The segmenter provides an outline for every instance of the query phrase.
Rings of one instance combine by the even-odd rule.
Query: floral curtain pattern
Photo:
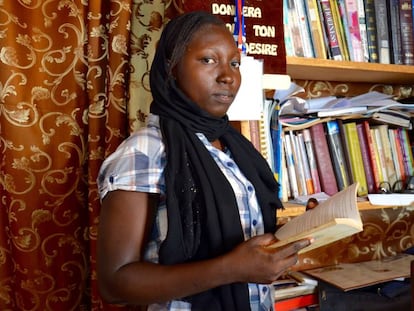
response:
[[[102,160],[138,125],[127,112],[135,110],[128,105],[129,91],[134,93],[134,103],[142,90],[130,85],[129,81],[139,81],[147,75],[151,56],[150,52],[159,32],[167,4],[163,1],[97,0],[0,1],[0,146],[1,150],[0,177],[0,310],[94,310],[111,309],[100,301],[96,286],[95,257],[99,202],[95,179]],[[143,111],[150,100],[146,98],[137,109]],[[153,15],[155,19],[147,23],[146,18]],[[147,89],[143,96],[149,98]],[[130,51],[135,63],[131,63]],[[153,44],[148,47],[146,40]]]
[[[142,126],[148,113],[151,100],[148,79],[149,68],[162,27],[172,16],[182,12],[185,0],[0,0],[0,288],[0,310],[96,310],[129,309],[118,306],[108,306],[101,301],[96,287],[95,254],[98,218],[100,205],[95,181],[102,162],[130,132]],[[381,213],[381,220],[374,220],[368,233],[371,238],[364,248],[358,248],[358,254],[374,259],[379,250],[389,253],[397,248],[388,246],[389,239],[402,250],[413,243],[412,209],[407,208],[389,218],[399,221],[385,221],[388,214]],[[321,251],[318,256],[303,259],[303,264],[316,265],[327,261]],[[341,245],[341,252],[332,252],[330,260],[342,258],[348,250]]]

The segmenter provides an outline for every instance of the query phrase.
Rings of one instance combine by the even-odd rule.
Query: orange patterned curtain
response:
[[[150,100],[147,79],[154,46],[164,19],[164,11],[170,4],[163,1],[101,0],[14,0],[0,2],[0,147],[1,151],[0,172],[0,310],[110,310],[100,300],[96,286],[95,255],[96,230],[100,206],[95,181],[102,160],[145,118]]]

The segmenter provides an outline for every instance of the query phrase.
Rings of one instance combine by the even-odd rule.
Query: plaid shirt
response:
[[[97,180],[101,199],[110,191],[119,190],[135,191],[160,194],[160,202],[150,241],[146,248],[145,259],[152,262],[158,262],[159,247],[166,236],[167,228],[167,212],[165,202],[165,184],[163,171],[166,163],[164,146],[162,142],[158,116],[150,115],[147,126],[135,132],[120,145],[117,150],[106,159],[102,166]],[[234,191],[239,208],[240,217],[245,239],[264,233],[262,216],[260,212],[253,185],[247,180],[229,154],[221,151],[212,146],[203,134],[197,134],[229,181]],[[249,284],[251,311],[264,311],[273,310],[273,290],[271,286],[256,284]],[[191,310],[191,306],[188,302],[175,300],[164,304],[152,304],[147,310],[161,310],[182,311]]]

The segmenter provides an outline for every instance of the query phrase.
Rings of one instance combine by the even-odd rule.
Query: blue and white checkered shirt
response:
[[[98,179],[98,184],[101,200],[109,191],[120,190],[135,191],[160,194],[160,202],[151,238],[145,253],[145,261],[158,262],[159,248],[167,233],[167,212],[165,202],[165,194],[164,169],[166,161],[164,146],[162,142],[158,116],[150,114],[147,126],[135,132],[122,143],[115,152],[108,157],[102,165]],[[229,154],[221,151],[212,146],[203,134],[197,135],[204,144],[230,183],[234,191],[239,209],[240,217],[245,239],[264,233],[263,221],[253,185],[247,180]],[[264,311],[273,310],[274,293],[271,285],[249,284],[251,311]],[[163,310],[186,311],[191,310],[191,306],[188,302],[175,300],[167,303],[150,305],[148,310]]]

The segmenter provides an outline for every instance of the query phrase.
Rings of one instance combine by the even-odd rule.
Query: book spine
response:
[[[403,151],[404,147],[402,144],[401,138],[398,129],[393,129],[395,140],[395,147],[397,151],[398,162],[400,167],[402,179],[404,182],[407,181],[408,177],[410,174],[405,168]]]
[[[401,139],[403,143],[403,147],[404,161],[406,169],[410,177],[414,175],[414,170],[413,163],[414,165],[413,155],[412,151],[409,137],[408,132],[406,128],[400,128],[399,130]]]
[[[296,56],[294,47],[293,42],[293,32],[291,31],[292,25],[292,21],[290,17],[289,6],[289,1],[285,0],[283,2],[283,23],[284,35],[284,39],[286,54],[288,56]]]
[[[386,168],[388,178],[388,182],[392,185],[394,185],[397,180],[396,174],[396,170],[394,164],[391,148],[390,141],[388,134],[388,125],[384,124],[385,125],[380,125],[378,126],[380,134],[381,141],[383,149],[385,161],[383,164]]]
[[[368,142],[367,138],[365,134],[364,125],[361,123],[357,123],[357,130],[358,136],[360,143],[361,152],[363,163],[366,179],[367,181],[368,193],[375,193],[375,180],[371,164],[370,154]]]
[[[348,142],[348,148],[349,156],[351,160],[351,168],[354,178],[353,182],[359,182],[358,192],[358,196],[364,196],[368,194],[368,190],[366,178],[362,160],[362,156],[359,139],[357,133],[356,122],[350,122],[344,124],[345,131],[346,135],[346,138]]]
[[[348,44],[345,32],[344,24],[344,20],[346,23],[346,18],[342,18],[345,16],[343,16],[344,12],[342,11],[340,7],[339,2],[344,1],[342,0],[330,0],[331,8],[335,26],[336,30],[337,30],[339,46],[343,57],[343,60],[349,61],[350,60],[349,53]]]
[[[375,5],[376,23],[377,37],[377,41],[379,57],[379,63],[386,64],[390,64],[390,45],[388,25],[388,14],[386,2],[385,0],[374,0]]]
[[[351,60],[358,62],[364,62],[364,53],[362,43],[361,35],[357,0],[345,0],[346,19],[347,19],[349,37],[352,49],[350,50]]]
[[[278,182],[280,186],[279,191],[279,198],[281,198],[283,190],[282,189],[283,186],[282,181],[282,176],[283,172],[282,167],[282,156],[283,152],[282,135],[283,132],[281,123],[279,122],[279,118],[280,104],[276,102],[271,118],[270,131],[272,146],[273,158],[274,166],[273,164],[275,177]]]
[[[413,20],[412,1],[400,0],[399,3],[400,17],[401,39],[401,44],[402,58],[403,64],[408,65],[414,65],[414,47],[413,28],[414,28],[413,24]]]
[[[324,18],[324,27],[325,27],[329,42],[329,46],[330,52],[332,59],[337,60],[344,60],[340,48],[338,38],[338,34],[334,23],[334,19],[331,8],[330,1],[328,0],[317,0],[320,1],[323,14]]]
[[[310,170],[310,167],[308,157],[306,151],[303,134],[303,133],[298,132],[300,133],[297,133],[297,140],[299,153],[302,160],[303,165],[303,169],[305,180],[307,196],[308,195],[315,193],[314,190],[313,182]]]
[[[372,127],[372,131],[376,149],[376,154],[378,161],[378,165],[380,169],[381,184],[381,182],[389,182],[388,178],[387,171],[385,164],[386,160],[385,159],[385,155],[383,149],[382,142],[380,134],[379,129],[375,127]]]
[[[357,0],[358,12],[358,18],[359,24],[360,34],[362,45],[364,58],[363,62],[369,62],[369,54],[368,45],[367,32],[367,28],[365,12],[364,4],[363,0]]]
[[[310,170],[314,187],[314,191],[315,193],[319,193],[322,191],[320,182],[317,164],[315,156],[315,150],[314,152],[310,131],[309,129],[304,129],[302,132],[309,162]]]
[[[349,181],[349,176],[348,176],[345,157],[340,135],[338,123],[336,120],[331,120],[326,123],[328,143],[329,147],[336,178],[339,190],[342,190],[349,186],[350,182]]]
[[[329,38],[328,34],[327,29],[325,26],[326,24],[323,9],[321,2],[318,0],[316,0],[317,7],[319,15],[321,25],[323,36],[323,38],[326,50],[327,58],[329,59],[333,59],[333,56],[332,56],[330,47]]]
[[[374,178],[374,186],[373,193],[376,193],[378,189],[378,186],[382,180],[377,162],[379,161],[377,158],[376,151],[373,139],[369,122],[365,120],[366,121],[362,121],[363,127],[364,125],[365,136],[367,141],[367,145],[369,152],[369,157],[371,164],[372,171]]]
[[[285,34],[285,38],[288,37],[289,39],[289,43],[291,47],[293,52],[292,56],[303,57],[305,56],[304,48],[301,36],[299,23],[297,14],[296,13],[295,4],[294,0],[286,0],[285,2],[287,14],[287,33]],[[286,43],[286,38],[285,41]]]
[[[282,139],[282,158],[281,156],[282,166],[281,184],[282,192],[282,202],[287,202],[291,196],[290,186],[289,182],[287,162],[286,152],[284,144],[285,139],[284,136],[284,132],[282,132],[281,141]]]
[[[296,179],[297,180],[299,196],[306,195],[307,195],[307,190],[303,162],[304,162],[299,151],[298,142],[298,140],[296,134],[292,131],[290,131],[290,135],[295,165]]]
[[[313,144],[313,149],[318,151],[316,153],[316,158],[321,185],[323,191],[329,195],[332,195],[338,192],[338,188],[333,168],[328,145],[327,140],[325,135],[324,126],[321,122],[310,127],[310,131]]]
[[[299,196],[298,184],[297,182],[295,164],[293,150],[291,139],[290,135],[286,134],[282,137],[284,137],[284,142],[286,161],[287,169],[288,173],[288,177],[290,189],[290,197],[295,198]]]
[[[307,14],[308,18],[313,47],[316,58],[326,59],[327,55],[324,37],[322,27],[322,22],[320,17],[318,8],[316,0],[311,0],[307,1],[304,1]]]
[[[364,2],[366,22],[367,33],[367,37],[369,56],[369,61],[373,63],[377,63],[379,62],[378,53],[377,36],[376,29],[376,22],[375,9],[374,0],[363,0]]]
[[[401,31],[399,4],[399,0],[387,0],[387,5],[390,17],[390,27],[389,32],[391,40],[391,52],[392,50],[391,59],[392,64],[403,64],[402,55]]]
[[[314,50],[313,52],[312,42],[307,14],[305,12],[304,1],[302,0],[294,0],[295,4],[294,3],[297,16],[297,21],[299,24],[299,30],[304,52],[304,57],[306,57],[313,58],[314,56]]]
[[[402,161],[402,166],[401,168],[400,163],[397,148],[397,138],[393,129],[388,129],[388,135],[390,143],[392,158],[394,164],[396,176],[397,181],[403,181],[404,179],[404,165]]]

